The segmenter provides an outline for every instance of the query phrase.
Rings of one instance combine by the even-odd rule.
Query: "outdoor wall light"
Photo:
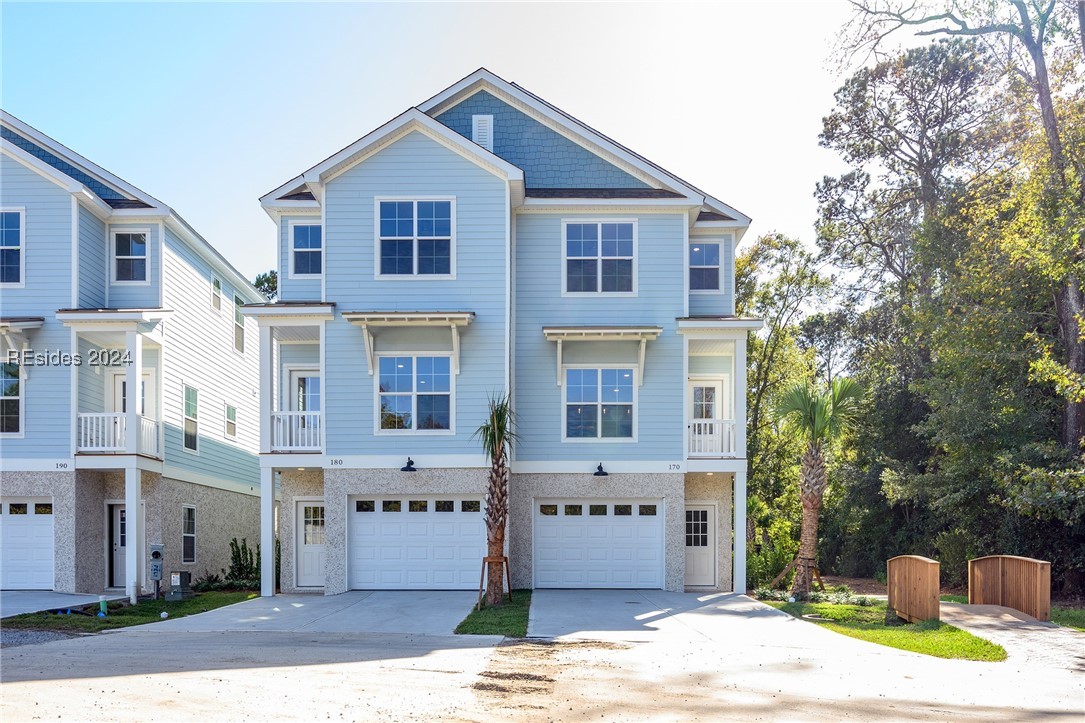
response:
[[[417,471],[412,460],[409,456],[407,462],[404,467],[400,468],[400,471],[409,472],[413,472]]]
[[[597,468],[598,469],[594,472],[593,476],[600,477],[609,476],[609,474],[604,470],[603,466],[600,462]]]

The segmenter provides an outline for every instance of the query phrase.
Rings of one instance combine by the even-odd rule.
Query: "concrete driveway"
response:
[[[356,591],[333,596],[299,594],[257,598],[200,614],[154,624],[147,629],[162,633],[195,632],[260,631],[342,633],[400,633],[424,635],[450,635],[477,602],[477,593],[466,591]]]
[[[46,591],[0,590],[0,617],[8,617],[26,613],[81,606],[98,603],[98,595],[86,594],[68,594]],[[111,595],[106,598],[110,600],[124,599],[124,595]]]

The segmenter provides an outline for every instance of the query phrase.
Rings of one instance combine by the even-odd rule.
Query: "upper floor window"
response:
[[[147,272],[147,232],[113,232],[114,246],[114,282],[144,282],[148,281]]]
[[[379,378],[380,430],[451,430],[451,359],[447,356],[381,356],[379,360]]]
[[[216,277],[212,277],[211,300],[211,307],[216,311],[220,311],[222,303],[222,294],[223,296],[221,280]]]
[[[194,452],[198,452],[198,389],[185,385],[183,389],[184,403],[183,449]]]
[[[245,301],[235,294],[234,299],[234,342],[235,350],[244,354],[245,346],[245,321],[242,310]]]
[[[691,291],[718,291],[720,287],[720,245],[716,243],[689,243],[689,287]]]
[[[23,285],[25,264],[23,210],[0,210],[0,284],[16,286]]]
[[[565,439],[601,438],[605,439],[620,438],[630,439],[634,437],[634,415],[635,397],[634,370],[630,368],[566,368],[564,386],[565,393]]]
[[[237,408],[231,405],[225,404],[224,427],[224,433],[227,438],[233,439],[237,439]]]
[[[563,293],[576,294],[631,294],[636,292],[636,275],[635,252],[636,227],[634,222],[564,222],[564,251],[565,267],[563,279]]]
[[[308,276],[318,276],[322,274],[323,265],[322,242],[322,229],[321,225],[296,223],[291,225],[291,262],[290,273],[291,277]]]
[[[20,365],[13,363],[3,363],[0,367],[0,434],[18,435],[22,430],[22,388],[20,374]]]
[[[378,201],[379,211],[378,276],[413,276],[453,277],[454,238],[453,229],[454,203],[450,200]]]

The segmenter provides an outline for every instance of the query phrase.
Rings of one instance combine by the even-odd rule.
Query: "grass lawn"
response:
[[[108,617],[97,618],[98,604],[85,608],[91,615],[76,614],[74,608],[71,615],[58,615],[39,612],[20,615],[4,619],[1,626],[8,628],[69,632],[82,632],[91,633],[160,621],[162,612],[168,612],[171,619],[207,611],[256,597],[256,592],[212,592],[200,593],[188,600],[169,602],[164,600],[152,601],[142,601],[135,605],[113,602],[109,604]]]
[[[1085,608],[1075,607],[1076,608],[1052,607],[1050,617],[1050,621],[1065,627],[1074,628],[1081,631],[1085,631]]]
[[[455,630],[455,634],[492,635],[500,635],[508,637],[522,638],[526,636],[531,597],[531,590],[515,590],[512,603],[507,601],[499,607],[484,607],[480,610],[473,609]]]
[[[825,603],[791,603],[765,602],[770,605],[801,619],[804,614],[816,614],[833,621],[816,623],[841,634],[894,648],[945,658],[984,661],[1000,661],[1006,659],[1006,651],[1001,647],[957,628],[938,621],[926,621],[914,624],[907,623],[894,617],[887,619],[887,608],[884,603],[873,606],[841,605]]]
[[[968,595],[955,595],[945,594],[940,596],[940,601],[944,602],[966,604],[968,603]]]

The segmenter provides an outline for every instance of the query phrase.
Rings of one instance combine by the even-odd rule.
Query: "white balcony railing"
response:
[[[723,457],[734,456],[735,450],[735,422],[731,420],[693,419],[688,422],[688,457]]]
[[[321,424],[322,416],[320,412],[272,412],[272,451],[280,452],[285,451],[321,451]]]
[[[127,449],[127,428],[126,415],[122,413],[78,413],[78,430],[77,451],[85,453],[124,453]],[[139,420],[137,453],[156,457],[160,457],[159,442],[159,423],[141,415]]]

